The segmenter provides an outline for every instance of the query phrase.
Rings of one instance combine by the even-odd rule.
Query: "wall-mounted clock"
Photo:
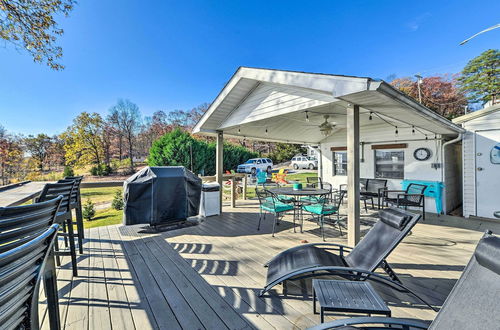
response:
[[[423,148],[418,148],[415,150],[413,155],[416,160],[423,161],[428,160],[431,156],[432,154],[430,149],[421,147]]]

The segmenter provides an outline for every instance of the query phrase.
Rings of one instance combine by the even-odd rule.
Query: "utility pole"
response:
[[[422,76],[418,74],[415,75],[415,76],[417,79],[417,86],[419,99],[419,103],[422,103],[421,87],[422,81]]]

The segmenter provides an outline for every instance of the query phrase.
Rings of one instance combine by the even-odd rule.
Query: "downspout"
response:
[[[443,163],[442,170],[442,178],[443,182],[445,181],[446,167],[445,148],[448,146],[458,142],[462,141],[463,137],[463,133],[459,133],[459,135],[454,139],[446,142],[442,144],[441,153],[442,151],[442,156],[441,158]],[[444,208],[444,214],[445,214],[450,210],[447,210],[446,205],[446,190],[447,188],[445,184],[444,191],[444,197],[445,204],[443,210]]]

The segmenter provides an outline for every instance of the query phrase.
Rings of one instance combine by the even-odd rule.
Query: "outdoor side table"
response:
[[[391,311],[369,283],[365,281],[329,280],[313,279],[312,285],[313,287],[313,311],[316,315],[316,299],[319,303],[320,307],[320,315],[321,323],[324,322],[324,311],[351,313],[376,314],[391,316]]]

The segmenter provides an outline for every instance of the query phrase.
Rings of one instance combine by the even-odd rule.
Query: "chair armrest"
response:
[[[420,329],[428,329],[430,323],[414,319],[401,318],[383,317],[356,317],[354,318],[350,318],[337,320],[321,324],[308,329],[309,330],[314,330],[333,329],[353,325],[371,324],[394,325],[398,325]]]
[[[425,197],[425,195],[423,194],[409,194],[405,193],[403,194],[398,194],[397,197],[399,201],[400,197],[401,196],[414,196]]]

